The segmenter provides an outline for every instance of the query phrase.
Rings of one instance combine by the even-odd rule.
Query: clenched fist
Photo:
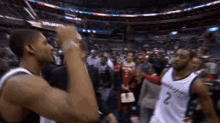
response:
[[[66,27],[59,27],[57,30],[57,42],[59,46],[63,46],[61,45],[65,42],[69,42],[72,41],[76,44],[79,44],[79,39],[77,37],[78,33],[75,26],[70,26]]]

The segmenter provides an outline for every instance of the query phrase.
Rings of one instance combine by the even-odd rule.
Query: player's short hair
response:
[[[37,31],[38,30],[28,29],[17,29],[13,31],[9,39],[9,45],[12,52],[19,58],[23,57],[24,53],[24,44],[27,43],[35,41],[38,37],[41,32]]]
[[[189,53],[190,59],[194,58],[195,57],[195,53],[191,50],[189,50],[185,48],[181,48],[176,51],[177,52],[179,50],[187,50]]]

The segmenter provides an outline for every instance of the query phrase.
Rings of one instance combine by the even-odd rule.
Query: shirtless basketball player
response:
[[[202,108],[205,113],[209,123],[218,123],[218,119],[213,106],[212,100],[209,95],[208,89],[206,87],[203,83],[201,79],[197,78],[197,74],[196,74],[191,71],[190,72],[190,67],[189,63],[191,59],[191,54],[188,50],[182,49],[181,49],[176,52],[176,57],[172,68],[168,69],[162,76],[161,83],[161,89],[159,99],[156,104],[154,114],[151,119],[150,123],[191,123],[192,113],[194,107],[195,107],[194,103],[194,99],[198,98],[199,101]]]
[[[97,107],[93,88],[89,77],[82,60],[80,57],[81,50],[76,45],[72,45],[78,43],[77,34],[75,27],[69,28],[62,28],[58,29],[57,37],[59,41],[57,41],[60,46],[63,46],[63,50],[65,51],[65,58],[68,72],[72,75],[69,78],[69,89],[68,93],[58,89],[51,87],[41,76],[41,68],[52,60],[53,54],[53,50],[52,46],[47,43],[47,40],[43,34],[37,31],[24,29],[25,30],[18,30],[13,32],[10,38],[10,47],[13,52],[19,57],[20,61],[20,67],[12,70],[5,74],[1,80],[0,85],[1,92],[0,93],[0,110],[1,118],[2,122],[25,123],[39,123],[39,115],[59,122],[76,123],[81,123],[83,122],[88,123],[92,123],[97,122],[98,118]]]

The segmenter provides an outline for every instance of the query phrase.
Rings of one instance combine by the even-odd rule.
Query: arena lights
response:
[[[13,20],[22,21],[24,20],[17,18],[8,16],[0,15],[1,18],[5,18]]]
[[[42,21],[36,22],[38,21],[32,21],[30,20],[26,22],[30,23],[33,27],[43,28],[42,26],[57,27],[62,27],[65,25],[63,24],[55,23],[46,21]],[[111,32],[107,30],[99,30],[87,29],[77,28],[77,30],[78,32],[89,33],[105,34],[111,34]],[[12,20],[27,21],[25,20],[16,18],[7,16],[0,15],[0,17],[5,18],[7,18]]]
[[[214,27],[207,29],[211,32],[213,32],[219,30],[219,27]]]
[[[172,33],[171,31],[171,35],[175,35],[179,33],[177,31],[173,31]]]
[[[82,32],[86,32],[86,30],[84,29],[82,29]]]
[[[219,4],[220,4],[220,0],[218,0],[208,3],[200,5],[193,7],[186,8],[184,9],[171,11],[158,13],[141,14],[111,14],[99,13],[91,12],[76,10],[71,8],[61,7],[54,5],[43,2],[41,2],[38,0],[27,0],[30,2],[43,6],[49,7],[55,9],[57,9],[65,11],[69,11],[71,12],[83,14],[96,16],[111,17],[132,17],[130,18],[135,17],[146,17],[155,16],[171,14],[184,12],[193,10],[201,8],[208,6]]]
[[[98,30],[86,29],[78,28],[77,31],[80,32],[87,33],[91,33],[104,34],[110,34],[110,31],[106,30]]]
[[[42,21],[42,24],[46,26],[59,27],[63,27],[65,25],[61,24],[55,23],[44,21]]]
[[[64,16],[64,18],[70,20],[81,21],[81,18],[74,17]]]

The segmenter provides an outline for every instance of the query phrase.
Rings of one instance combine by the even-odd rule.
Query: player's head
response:
[[[190,67],[191,65],[192,70],[196,70],[196,71],[200,69],[201,67],[202,62],[199,58],[196,57],[192,58],[192,59],[190,63]]]
[[[180,48],[182,49],[177,50],[175,58],[173,65],[174,69],[180,71],[178,70],[182,70],[186,68],[187,68],[190,62],[190,61],[193,57],[192,53],[188,50],[186,49]]]
[[[96,58],[94,57],[98,56],[98,54],[99,54],[97,50],[93,49],[92,52],[91,56],[93,57],[91,58]]]
[[[136,78],[141,77],[142,77],[142,73],[141,69],[136,69],[135,72],[135,77],[138,77]]]
[[[144,55],[141,56],[140,61],[142,63],[147,63],[148,61],[148,56],[144,54]]]
[[[132,62],[134,58],[134,53],[130,51],[129,50],[127,57],[127,62]]]
[[[100,56],[101,62],[102,67],[103,66],[107,64],[108,58],[109,57],[105,54],[103,54]]]
[[[29,29],[18,29],[13,31],[11,36],[10,37],[9,41],[10,43],[10,47],[13,53],[21,60],[24,58],[34,57],[39,63],[43,64],[51,62],[51,61],[53,58],[53,47],[49,44],[48,43],[46,37],[40,32],[35,30]]]

